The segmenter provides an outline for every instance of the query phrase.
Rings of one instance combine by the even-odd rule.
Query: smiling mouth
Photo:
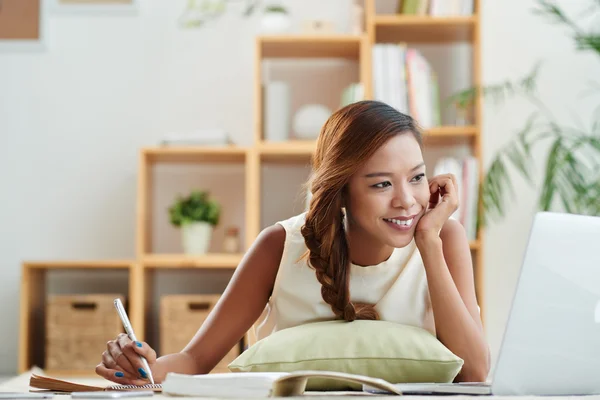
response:
[[[415,218],[411,217],[410,219],[402,219],[404,220],[389,218],[391,219],[386,218],[383,218],[383,220],[390,224],[392,224],[402,228],[409,228],[411,227],[413,223]]]

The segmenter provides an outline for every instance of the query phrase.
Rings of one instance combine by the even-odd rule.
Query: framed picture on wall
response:
[[[33,50],[35,51],[44,49],[45,29],[45,15],[44,0],[0,0],[0,51],[23,51]]]
[[[133,14],[137,13],[140,0],[48,0],[51,4],[52,8],[52,12],[63,13],[81,13],[90,15],[97,14],[109,14],[113,15],[117,14]]]

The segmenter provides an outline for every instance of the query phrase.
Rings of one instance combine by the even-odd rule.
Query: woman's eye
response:
[[[391,184],[389,181],[383,181],[385,182],[381,182],[374,185],[372,185],[372,187],[377,188],[384,188],[392,185]]]
[[[422,181],[425,177],[425,175],[426,174],[422,173],[420,174],[419,174],[413,178],[413,181],[418,182]]]

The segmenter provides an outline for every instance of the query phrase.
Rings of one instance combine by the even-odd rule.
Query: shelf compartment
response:
[[[22,276],[20,285],[20,311],[18,357],[18,373],[24,373],[34,365],[45,366],[45,330],[46,301],[47,293],[46,284],[49,272],[60,270],[96,270],[107,271],[122,270],[128,272],[128,300],[129,316],[136,333],[143,339],[143,317],[139,311],[141,309],[139,303],[142,289],[135,278],[138,269],[136,261],[124,260],[62,260],[42,261],[24,261],[21,266]],[[85,371],[69,371],[72,375],[79,372],[85,375]]]
[[[167,268],[172,269],[182,268],[201,269],[205,268],[212,269],[236,269],[243,257],[243,254],[208,253],[206,254],[197,256],[181,254],[146,254],[143,258],[143,265],[147,268]]]
[[[248,150],[244,147],[235,146],[184,146],[154,147],[142,149],[142,154],[150,164],[161,162],[170,163],[213,163],[217,162],[228,163],[240,163],[244,162]]]
[[[278,35],[276,36],[261,36],[257,38],[261,56],[263,58],[333,58],[358,59],[360,54],[360,50],[362,37],[354,35]]]
[[[375,31],[376,42],[396,42],[429,43],[472,42],[478,17],[472,16],[440,17],[393,15],[379,15],[374,17]]]

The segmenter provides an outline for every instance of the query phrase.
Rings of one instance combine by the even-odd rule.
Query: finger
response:
[[[429,207],[431,208],[435,208],[439,201],[439,185],[436,180],[432,180],[430,183],[430,192]]]
[[[137,376],[138,375],[137,370],[131,363],[127,357],[124,353],[122,348],[117,342],[113,341],[109,341],[107,345],[108,351],[115,362],[121,369]]]
[[[445,180],[440,184],[441,188],[441,193],[442,201],[446,202],[450,201],[454,198],[456,197],[456,192],[454,184],[450,179],[446,179],[448,180]]]
[[[153,364],[156,362],[156,358],[157,356],[155,350],[150,347],[146,342],[141,342],[137,341],[139,342],[134,342],[135,346],[134,345],[134,349],[137,353],[138,354],[142,356],[147,360],[149,364]]]
[[[124,371],[117,369],[107,368],[102,362],[96,366],[95,370],[96,374],[103,377],[108,380],[121,384],[126,385],[134,385],[139,386],[146,385],[148,382],[145,380],[140,379]]]
[[[132,367],[136,374],[142,378],[147,379],[150,371],[147,371],[142,362],[138,353],[134,350],[135,344],[129,340],[129,342],[123,346],[121,346],[123,353],[126,357],[132,366]]]
[[[102,353],[102,363],[108,368],[115,369],[117,368],[117,364],[113,357],[111,355],[107,350]]]

